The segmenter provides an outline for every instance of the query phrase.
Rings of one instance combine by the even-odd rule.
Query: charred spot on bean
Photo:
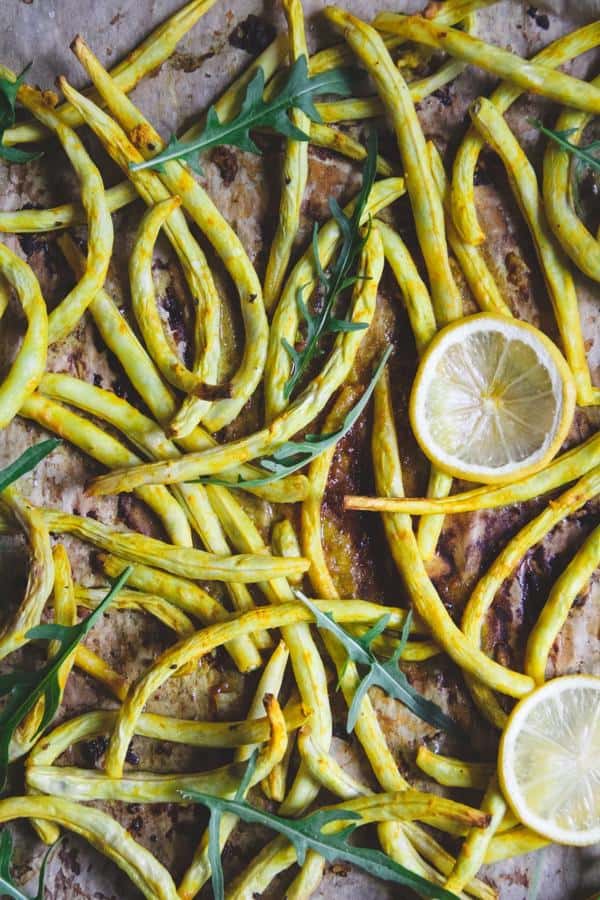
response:
[[[250,54],[257,55],[263,51],[274,39],[276,32],[274,26],[258,16],[250,14],[246,19],[236,25],[229,36],[229,44],[237,49],[241,49]]]
[[[103,736],[98,737],[82,743],[82,753],[87,764],[91,767],[95,767],[108,748],[108,742],[107,738]]]
[[[194,391],[194,395],[199,397],[201,399],[211,401],[223,399],[230,399],[232,395],[232,389],[230,383],[219,385],[213,385],[204,383],[197,386]]]
[[[224,145],[214,149],[211,155],[211,160],[218,170],[224,185],[227,187],[234,181],[238,173],[239,167],[238,159],[236,153],[229,147]]]
[[[135,835],[140,834],[143,828],[143,820],[141,816],[137,815],[131,821],[129,827],[129,831]]]
[[[139,755],[134,751],[130,745],[127,750],[125,761],[131,765],[139,765],[140,761]]]
[[[26,256],[29,257],[40,251],[45,254],[48,252],[48,241],[44,238],[34,234],[21,234],[17,236],[21,248]]]
[[[440,101],[443,106],[448,107],[452,105],[452,99],[450,87],[449,85],[446,85],[433,92],[433,96]]]

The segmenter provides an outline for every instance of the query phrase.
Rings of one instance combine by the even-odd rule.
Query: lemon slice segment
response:
[[[493,314],[478,314],[453,323],[439,332],[426,351],[418,369],[410,398],[410,419],[415,436],[425,454],[439,469],[457,477],[482,483],[498,483],[520,479],[546,465],[558,451],[569,430],[575,407],[575,388],[572,374],[557,347],[542,332],[526,323]]]
[[[501,739],[498,764],[500,783],[505,799],[521,822],[556,843],[579,846],[600,842],[600,678],[583,674],[554,679],[524,698],[513,710]]]

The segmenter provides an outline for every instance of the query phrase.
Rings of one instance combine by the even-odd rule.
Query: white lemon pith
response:
[[[572,845],[589,845],[600,841],[600,677],[577,675],[554,679],[535,691],[519,703],[511,715],[501,740],[499,756],[499,774],[503,792],[514,813],[523,823],[542,835],[557,843]]]
[[[514,480],[544,466],[558,450],[567,433],[573,416],[575,392],[571,373],[556,346],[538,330],[524,323],[497,315],[481,314],[464,319],[443,329],[431,343],[419,367],[411,395],[410,410],[412,427],[423,452],[441,469],[455,476],[485,483]]]

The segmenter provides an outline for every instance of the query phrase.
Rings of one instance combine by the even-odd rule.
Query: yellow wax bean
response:
[[[84,806],[66,798],[31,796],[12,797],[0,800],[0,822],[7,822],[24,817],[43,819],[64,827],[84,838],[101,853],[113,861],[129,878],[138,890],[149,900],[178,900],[177,892],[170,874],[152,854],[132,838],[126,829],[108,814],[98,809]]]
[[[553,307],[566,357],[574,377],[577,391],[577,402],[583,405],[596,403],[591,382],[581,327],[576,290],[567,260],[555,242],[544,211],[535,171],[503,117],[492,103],[484,98],[480,98],[472,104],[470,111],[473,122],[486,141],[501,158],[506,168],[512,190],[529,227]]]
[[[302,201],[308,177],[308,142],[288,137],[284,153],[278,223],[274,238],[270,250],[264,282],[264,301],[267,311],[271,310],[277,302],[291,255],[293,244],[299,228]],[[301,56],[308,57],[302,5],[301,0],[282,0],[288,28],[289,62],[292,66]],[[301,109],[292,109],[290,115],[291,123],[306,135],[309,131],[310,119]]]
[[[427,157],[425,140],[408,87],[392,60],[380,36],[372,27],[336,7],[327,7],[326,17],[341,31],[354,52],[363,63],[374,80],[382,100],[392,120],[401,156],[418,237],[429,275],[431,293],[438,324],[444,324],[462,314],[461,298],[450,268],[446,240],[442,204],[432,177]]]
[[[374,19],[374,24],[379,29],[428,46],[446,51],[452,56],[484,69],[499,77],[507,79],[524,90],[539,94],[562,104],[596,114],[600,113],[600,90],[592,85],[539,63],[526,61],[511,52],[487,43],[456,28],[448,27],[419,16],[404,16],[392,13],[381,13]]]
[[[27,329],[17,354],[6,376],[0,384],[0,429],[5,428],[15,416],[26,398],[34,391],[45,369],[48,344],[48,323],[46,307],[37,279],[30,267],[0,242],[0,272],[15,291],[27,319]]]
[[[539,684],[544,684],[546,667],[551,648],[566,620],[575,599],[584,589],[600,563],[600,525],[590,535],[554,584],[543,608],[529,636],[525,657],[525,671]]]

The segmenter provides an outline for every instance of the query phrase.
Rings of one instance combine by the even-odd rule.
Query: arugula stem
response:
[[[569,141],[568,137],[579,129],[570,129],[564,132],[560,131],[556,131],[546,126],[540,121],[536,119],[528,119],[529,123],[550,139],[556,143],[564,150],[570,153],[580,161],[600,172],[600,156],[597,157],[593,155],[592,150],[600,151],[600,141],[595,141],[588,146],[582,147]]]
[[[309,330],[306,344],[300,352],[284,341],[284,345],[292,361],[292,370],[284,389],[286,400],[290,397],[318,351],[320,340],[324,334],[342,330],[343,323],[332,318],[334,303],[343,290],[356,280],[351,275],[351,271],[367,238],[360,233],[361,222],[376,175],[377,151],[377,139],[376,132],[370,132],[368,140],[368,151],[363,173],[362,185],[352,214],[349,218],[331,197],[329,203],[330,209],[340,228],[342,242],[338,257],[329,276],[322,270],[319,257],[318,232],[316,224],[313,233],[313,253],[319,282],[325,286],[327,294],[323,308],[318,315],[312,315],[308,310],[299,291],[298,304]]]
[[[0,471],[0,492],[31,470],[43,459],[53,451],[61,442],[59,439],[53,438],[41,442],[27,449],[15,460],[6,467]]]

